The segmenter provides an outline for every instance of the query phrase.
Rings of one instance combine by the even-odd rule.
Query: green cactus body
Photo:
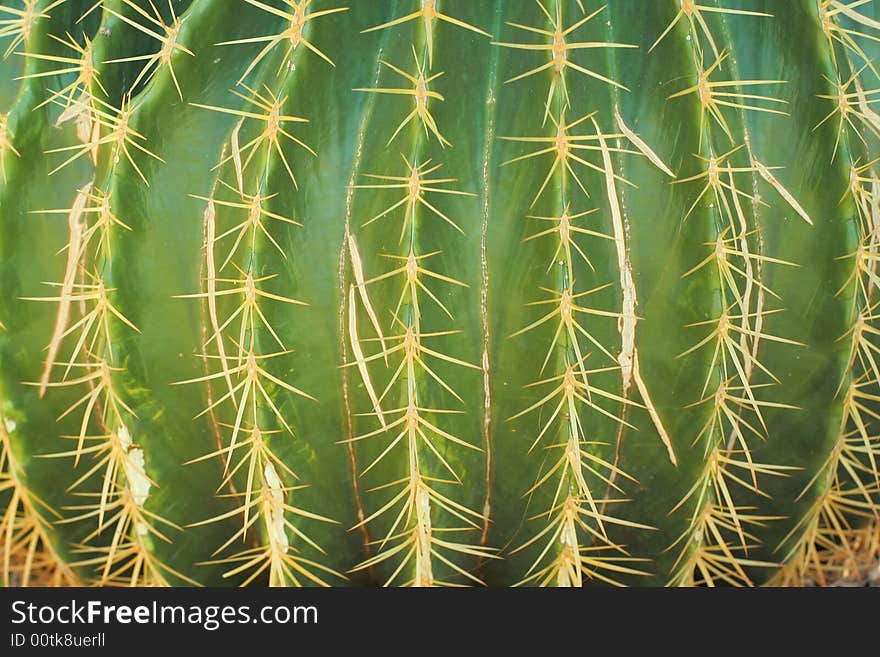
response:
[[[829,0],[609,0],[462,1],[148,0],[3,0],[0,14],[0,322],[0,411],[3,574],[6,583],[321,585],[708,585],[799,584],[856,568],[857,550],[878,533],[878,255],[876,3]]]

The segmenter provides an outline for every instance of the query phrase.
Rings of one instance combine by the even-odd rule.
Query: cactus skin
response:
[[[104,0],[95,6],[73,0],[1,0],[0,134],[0,455],[2,573],[5,584],[538,585],[795,585],[853,571],[859,546],[877,544],[880,491],[876,298],[879,116],[873,111],[878,3],[843,0],[550,0],[527,2],[284,0]]]

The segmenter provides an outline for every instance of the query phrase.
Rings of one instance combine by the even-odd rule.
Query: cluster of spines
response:
[[[752,456],[753,443],[768,434],[761,409],[790,407],[763,398],[761,392],[779,381],[759,358],[761,343],[770,341],[797,346],[793,340],[769,334],[764,327],[766,317],[781,310],[768,310],[769,299],[779,297],[762,282],[764,266],[797,266],[762,253],[758,219],[762,202],[756,191],[760,180],[771,186],[800,218],[812,225],[809,215],[773,174],[774,167],[763,165],[753,154],[746,125],[748,112],[785,114],[786,101],[765,90],[785,84],[783,80],[737,79],[735,63],[710,25],[712,12],[722,21],[730,14],[757,19],[770,17],[762,12],[696,4],[693,0],[683,0],[673,20],[652,45],[657,49],[677,24],[684,21],[694,65],[694,84],[669,96],[669,103],[691,95],[699,104],[699,174],[677,179],[674,184],[697,184],[701,188],[682,221],[707,204],[715,239],[707,245],[711,252],[682,277],[703,273],[716,282],[715,317],[692,325],[703,336],[681,355],[712,352],[701,398],[690,404],[706,410],[706,420],[693,441],[703,447],[704,464],[695,482],[673,510],[691,508],[689,525],[670,547],[679,553],[669,583],[679,585],[752,585],[747,568],[774,565],[750,558],[750,552],[759,542],[753,530],[774,519],[736,501],[742,488],[754,495],[765,496],[760,479],[769,476],[786,476],[787,467],[756,462]]]
[[[294,133],[294,126],[309,120],[285,112],[296,102],[284,93],[295,73],[294,61],[307,50],[332,65],[332,60],[307,39],[310,23],[327,15],[347,10],[344,6],[313,11],[311,0],[286,0],[281,9],[253,0],[243,1],[284,20],[285,28],[280,32],[223,42],[217,45],[265,44],[248,66],[231,94],[244,103],[242,108],[192,104],[205,110],[233,115],[237,120],[217,166],[217,183],[209,196],[192,195],[207,204],[204,216],[206,264],[205,291],[185,296],[205,300],[210,327],[203,346],[207,374],[180,384],[219,384],[219,394],[209,390],[209,404],[200,415],[208,415],[222,439],[217,450],[198,459],[221,458],[225,468],[217,493],[236,502],[232,510],[193,524],[202,525],[240,517],[242,526],[215,551],[211,563],[225,566],[224,577],[238,577],[243,585],[264,580],[271,586],[329,585],[343,575],[306,556],[309,551],[325,552],[300,525],[300,521],[334,522],[300,507],[295,497],[305,484],[293,484],[299,476],[278,456],[272,442],[295,434],[277,401],[277,392],[283,390],[314,402],[313,396],[272,374],[266,361],[284,358],[292,353],[265,315],[266,304],[306,305],[302,302],[270,291],[270,282],[280,274],[267,273],[258,261],[261,243],[288,258],[277,237],[279,226],[302,225],[299,220],[270,211],[270,203],[277,193],[268,189],[271,168],[280,164],[294,189],[298,188],[295,173],[286,152],[291,144],[317,157],[316,153]],[[262,84],[247,83],[259,63],[276,56],[281,63],[276,75],[268,75]]]
[[[56,512],[36,496],[27,484],[24,473],[14,454],[10,438],[10,431],[14,429],[16,423],[0,414],[0,493],[9,498],[0,520],[0,584],[5,587],[16,586],[76,586],[79,582],[73,570],[56,550],[51,540],[51,523],[59,519]]]
[[[837,131],[834,157],[850,165],[849,185],[842,202],[849,202],[856,211],[853,223],[859,239],[855,252],[839,258],[851,263],[852,273],[838,294],[852,295],[850,314],[852,328],[838,340],[848,348],[849,360],[837,392],[843,404],[839,433],[827,457],[802,493],[816,498],[780,546],[785,555],[785,565],[773,581],[782,585],[826,584],[834,580],[852,578],[871,565],[863,560],[876,553],[877,518],[880,518],[880,437],[876,429],[877,418],[876,402],[880,400],[880,346],[877,310],[879,302],[877,266],[880,256],[880,172],[867,154],[880,137],[880,117],[873,109],[880,75],[859,42],[878,40],[878,23],[859,12],[860,1],[816,0],[817,18],[826,42],[836,77],[825,80],[832,89],[819,97],[832,102],[834,107],[818,125],[833,121]]]
[[[25,0],[21,9],[17,9],[10,7],[0,6],[0,43],[9,40],[5,48],[0,55],[0,59],[7,60],[14,55],[22,56],[26,53],[15,50],[21,46],[27,49],[29,38],[35,25],[39,22],[51,18],[49,12],[66,0],[58,0],[45,7],[41,6],[41,0]],[[0,179],[4,184],[7,180],[6,163],[7,158],[11,156],[20,157],[20,153],[13,144],[15,136],[10,129],[8,123],[8,107],[2,107],[0,113]]]
[[[83,569],[99,585],[168,585],[172,578],[188,582],[193,581],[160,562],[154,554],[154,540],[169,541],[168,531],[180,528],[144,507],[154,483],[145,472],[145,455],[131,431],[138,417],[126,401],[126,394],[118,378],[123,369],[114,348],[117,331],[139,330],[114,306],[111,278],[113,232],[131,229],[114,213],[111,185],[121,161],[130,165],[146,185],[147,181],[134,156],[144,154],[159,159],[143,145],[147,139],[133,128],[132,120],[137,108],[125,96],[116,108],[99,79],[103,64],[93,60],[92,42],[83,34],[80,40],[69,34],[53,37],[72,51],[71,57],[30,53],[26,56],[45,62],[54,75],[76,74],[73,82],[61,89],[49,89],[47,99],[35,109],[48,105],[60,107],[58,125],[74,120],[79,143],[50,150],[46,156],[62,158],[52,174],[81,158],[87,158],[94,173],[91,181],[74,193],[74,200],[70,208],[34,210],[34,214],[63,216],[67,221],[68,242],[63,251],[67,260],[62,280],[50,284],[55,294],[47,297],[29,297],[25,300],[58,303],[56,319],[40,381],[32,382],[41,398],[49,389],[70,388],[83,394],[58,417],[59,421],[69,416],[77,418],[78,433],[66,437],[75,447],[51,454],[45,458],[69,458],[86,469],[69,487],[70,492],[84,501],[64,509],[71,513],[58,523],[90,522],[95,526],[73,550],[83,557],[72,565]],[[47,72],[25,74],[24,79],[47,77]]]
[[[2,55],[5,58],[16,51],[19,46],[26,45],[32,29],[37,22],[50,17],[50,11],[67,0],[56,0],[44,4],[43,0],[23,0],[23,5],[21,9],[10,7],[0,7],[0,39],[10,39]]]
[[[418,0],[415,11],[364,31],[390,29],[413,21],[421,24],[422,44],[412,46],[414,65],[381,61],[384,66],[406,82],[403,88],[380,87],[362,88],[355,91],[411,98],[411,107],[387,141],[390,145],[410,122],[417,121],[420,129],[410,147],[413,157],[402,156],[403,166],[379,173],[364,174],[362,182],[353,186],[354,190],[399,190],[402,196],[375,217],[363,217],[362,227],[396,218],[400,219],[399,252],[388,256],[389,270],[367,279],[355,234],[348,234],[348,246],[354,282],[350,288],[348,334],[352,356],[372,402],[371,416],[379,422],[379,428],[347,439],[349,443],[378,439],[388,441],[376,459],[354,475],[360,478],[393,453],[405,455],[406,473],[397,481],[386,482],[373,490],[398,489],[389,501],[358,524],[367,529],[381,518],[389,518],[383,537],[373,542],[377,551],[354,569],[363,571],[387,561],[395,565],[385,584],[432,586],[481,581],[458,562],[462,556],[489,557],[494,553],[482,545],[443,537],[450,532],[479,531],[486,520],[478,512],[463,505],[444,492],[444,486],[464,483],[437,443],[460,449],[480,450],[473,443],[442,428],[442,418],[462,411],[429,406],[429,400],[446,394],[463,403],[456,390],[435,371],[432,360],[477,370],[481,367],[430,347],[433,338],[458,333],[454,330],[424,330],[422,317],[425,304],[435,304],[452,322],[455,318],[433,289],[438,285],[467,287],[466,283],[432,269],[430,259],[441,252],[426,250],[417,238],[420,222],[437,221],[462,234],[467,230],[437,207],[437,199],[444,195],[475,196],[456,187],[457,180],[439,172],[444,164],[422,156],[435,142],[441,150],[452,146],[431,113],[431,103],[445,101],[433,84],[444,72],[434,72],[435,30],[443,23],[489,37],[485,31],[438,10],[435,0]],[[371,284],[388,279],[400,282],[400,292],[394,307],[375,309],[369,293]],[[383,391],[375,390],[370,369],[385,366],[391,375]],[[358,308],[368,318],[376,337],[361,337],[358,333]],[[382,329],[380,313],[391,317],[390,329]],[[441,515],[455,522],[455,527],[442,526]],[[363,347],[378,344],[379,350],[367,355]],[[438,574],[438,566],[450,572],[452,579]],[[435,463],[440,472],[432,472]]]
[[[615,501],[607,496],[612,490],[623,493],[617,478],[633,480],[617,464],[602,457],[594,428],[589,423],[590,413],[602,414],[624,427],[628,407],[646,407],[674,462],[672,445],[639,370],[636,345],[636,297],[617,185],[630,183],[614,169],[613,155],[641,154],[667,174],[671,173],[658,155],[616,115],[618,132],[603,133],[594,111],[570,121],[572,109],[567,79],[569,71],[586,76],[618,90],[626,90],[621,83],[571,59],[580,50],[637,47],[623,42],[577,42],[575,32],[604,11],[604,5],[589,13],[579,4],[583,17],[565,26],[561,0],[548,7],[540,0],[535,1],[550,29],[510,23],[512,27],[537,36],[538,42],[499,42],[502,47],[546,53],[549,60],[506,81],[512,84],[549,70],[552,76],[543,109],[543,124],[549,119],[553,132],[543,136],[501,137],[505,141],[534,144],[536,149],[509,160],[504,165],[549,156],[553,160],[531,206],[535,205],[554,180],[561,190],[561,204],[555,216],[527,215],[529,219],[549,226],[528,236],[527,241],[546,237],[557,242],[548,272],[558,263],[554,289],[543,288],[547,297],[530,305],[549,306],[549,311],[510,337],[521,336],[549,322],[557,326],[535,385],[547,389],[540,400],[509,419],[513,420],[543,411],[547,416],[529,448],[544,447],[552,453],[545,470],[527,494],[541,487],[554,486],[551,507],[535,516],[544,527],[516,550],[540,544],[542,548],[521,583],[580,587],[590,579],[617,585],[621,575],[643,575],[625,549],[613,540],[607,529],[614,525],[648,530],[645,526],[632,523],[613,511]],[[622,298],[620,312],[588,307],[586,297],[610,286],[610,282],[586,290],[575,275],[584,265],[592,267],[583,238],[584,234],[615,242]],[[577,170],[580,166],[599,173],[605,181],[613,234],[606,234],[583,226],[583,218],[597,211],[581,205],[590,196]],[[596,322],[616,319],[622,347],[617,353],[594,337]],[[592,384],[593,376],[608,371],[620,371],[622,395]],[[631,400],[628,391],[635,381],[643,403]],[[591,352],[603,361],[594,368],[586,367]],[[601,159],[598,165],[587,157],[592,153]],[[616,145],[627,140],[633,149]]]

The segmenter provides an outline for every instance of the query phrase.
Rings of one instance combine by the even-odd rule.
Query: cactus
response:
[[[484,0],[1,0],[0,13],[0,467],[2,580],[5,584],[112,585],[798,585],[853,573],[880,532],[880,322],[877,317],[880,249],[880,116],[875,112],[880,8],[871,0]]]

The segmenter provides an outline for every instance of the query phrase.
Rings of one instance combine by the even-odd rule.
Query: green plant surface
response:
[[[4,582],[111,585],[734,585],[822,583],[854,568],[880,514],[877,307],[878,216],[877,11],[874,0],[479,0],[100,0],[2,0],[0,9],[0,244],[0,480]]]

